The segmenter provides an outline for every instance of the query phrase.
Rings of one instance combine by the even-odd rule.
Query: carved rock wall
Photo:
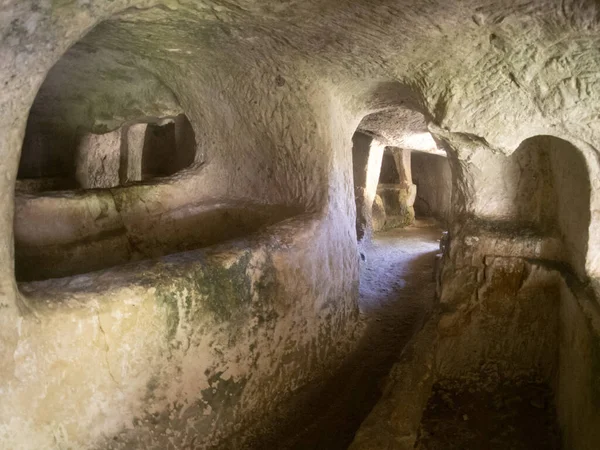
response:
[[[272,405],[288,398],[295,390],[328,372],[348,350],[356,326],[357,264],[351,148],[351,138],[364,116],[393,107],[419,111],[438,141],[446,141],[453,180],[452,256],[448,263],[465,285],[459,289],[446,276],[442,295],[466,333],[489,338],[497,336],[479,325],[498,312],[518,320],[500,322],[517,338],[527,329],[540,338],[520,355],[506,338],[491,354],[502,362],[517,358],[519,369],[541,368],[545,373],[597,375],[587,356],[599,334],[592,328],[580,333],[577,320],[557,328],[584,343],[554,364],[547,358],[557,299],[545,295],[556,272],[524,259],[533,256],[569,264],[580,279],[600,274],[600,167],[598,163],[600,59],[599,10],[595,1],[390,1],[371,2],[310,0],[209,2],[138,0],[45,2],[9,0],[0,4],[0,154],[0,382],[1,448],[103,448],[165,448],[168,440],[176,446],[216,446],[223,437],[261,420],[265,424]],[[221,204],[224,200],[296,208],[304,214],[277,224],[251,243],[244,239],[208,249],[57,280],[17,285],[14,268],[15,181],[31,106],[37,113],[92,132],[111,131],[142,115],[162,116],[167,108],[187,113],[205,162],[155,188],[139,187],[123,195],[124,211],[150,234],[155,223],[142,217],[170,218],[196,204]],[[552,136],[571,143],[581,153],[581,162],[562,166],[580,175],[586,167],[589,202],[571,176],[552,191],[546,178],[534,180],[510,158],[524,141],[535,136]],[[585,421],[591,421],[599,408],[584,381],[562,421],[576,448],[598,448],[591,431],[585,438],[575,431],[574,408],[585,406]],[[515,177],[560,199],[551,215],[558,226],[532,234],[509,232],[511,224],[523,231],[526,220],[546,226],[544,199],[515,188]],[[47,75],[69,48],[69,77]],[[45,115],[35,104],[38,91],[49,94],[40,103],[60,112]],[[472,246],[466,239],[478,238],[490,230],[511,239],[492,237]],[[66,81],[72,96],[55,98]],[[586,216],[566,207],[586,203]],[[65,158],[43,160],[60,168]],[[466,347],[443,344],[465,356]],[[478,356],[486,353],[482,342],[474,344]],[[531,323],[532,307],[544,305]],[[544,166],[532,154],[531,168]],[[506,292],[496,280],[509,278]],[[96,196],[83,208],[93,212]],[[35,173],[36,157],[26,164]],[[569,357],[578,365],[569,370]]]

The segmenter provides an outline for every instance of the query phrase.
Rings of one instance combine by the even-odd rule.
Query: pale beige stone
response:
[[[447,220],[450,239],[443,261],[440,301],[446,313],[429,374],[471,377],[482,360],[492,360],[507,376],[535,372],[555,387],[564,449],[600,449],[598,282],[600,274],[600,70],[600,12],[595,1],[351,1],[345,0],[192,2],[165,0],[65,1],[5,0],[0,7],[0,355],[0,449],[127,449],[204,448],[234,443],[242,449],[246,438],[276,423],[277,409],[301,390],[334,372],[354,347],[361,331],[357,311],[359,272],[356,219],[373,205],[373,229],[387,220],[377,185],[384,146],[447,155],[453,189],[449,208],[440,197],[435,211]],[[156,118],[173,121],[185,112],[195,135],[194,150],[165,160],[159,178],[141,180],[138,140],[125,168],[121,128]],[[357,130],[373,138],[374,169],[366,171],[361,208],[354,195],[352,137]],[[23,178],[64,177],[79,180],[84,191],[39,192],[16,188],[19,171]],[[15,277],[15,266],[53,270],[46,280],[19,283]],[[412,209],[413,182],[392,193]],[[402,417],[401,395],[387,405],[392,416]],[[186,140],[175,124],[175,146]],[[426,377],[425,371],[407,374],[407,380]],[[77,154],[74,137],[85,136]]]
[[[100,135],[89,133],[80,138],[75,163],[76,167],[75,174],[76,179],[80,186],[85,189],[102,188],[108,188],[118,186],[119,182],[120,151],[121,145],[121,135],[120,131],[116,131]]]
[[[120,151],[120,170],[119,168],[120,184],[123,185],[132,182],[142,180],[142,163],[144,144],[144,140],[147,127],[147,123],[141,123],[128,126],[122,128],[122,141]]]

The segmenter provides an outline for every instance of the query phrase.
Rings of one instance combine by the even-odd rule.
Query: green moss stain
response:
[[[160,388],[160,384],[159,379],[156,375],[152,375],[146,385],[146,394],[145,399],[148,403],[149,402],[153,401],[155,398],[155,392]]]
[[[169,278],[167,272],[161,282],[162,288],[157,288],[157,297],[159,305],[164,309],[166,316],[167,337],[170,342],[174,339],[182,321],[192,324],[199,324],[208,320],[215,326],[226,323],[232,323],[232,331],[236,328],[235,323],[244,323],[249,317],[257,317],[259,324],[258,328],[266,326],[265,322],[275,322],[279,315],[273,308],[273,302],[276,297],[274,287],[276,283],[275,271],[268,259],[262,267],[257,268],[260,272],[260,278],[253,284],[259,294],[260,302],[252,304],[252,295],[253,279],[247,270],[253,255],[251,251],[246,251],[232,264],[227,267],[221,264],[204,261],[195,265],[185,276]],[[237,334],[233,333],[229,344],[234,346]]]
[[[161,292],[158,296],[159,305],[164,308],[166,315],[167,338],[170,342],[175,338],[180,320],[180,314],[177,296],[179,292],[175,286],[172,291]]]
[[[194,290],[204,297],[204,306],[218,323],[229,321],[238,310],[250,302],[252,281],[246,272],[249,263],[252,255],[251,252],[247,252],[228,268],[219,265],[202,267],[195,271],[194,284]]]

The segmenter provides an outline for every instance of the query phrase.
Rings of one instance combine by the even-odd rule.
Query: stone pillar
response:
[[[117,130],[112,132],[100,135],[88,133],[81,137],[77,150],[76,161],[76,179],[81,188],[85,189],[114,187],[119,185],[119,171],[121,147],[121,130]]]
[[[413,185],[411,163],[412,151],[405,149],[397,149],[393,153],[400,179],[401,190],[400,193],[400,203],[402,207],[404,216],[406,220],[406,225],[413,224],[415,215],[414,210],[414,203],[416,198],[417,188],[414,183]]]
[[[392,151],[396,165],[397,170],[399,175],[399,184],[405,187],[408,187],[412,185],[411,158],[411,150],[400,149],[395,147]]]
[[[142,180],[142,159],[147,123],[139,123],[123,128],[121,138],[120,159],[119,178],[122,185],[131,182]]]
[[[377,194],[381,197],[385,213],[385,223],[382,228],[387,229],[408,226],[414,222],[414,203],[416,196],[416,186],[412,183],[411,166],[411,151],[398,148],[388,148],[393,155],[394,161],[399,178],[397,183],[389,184],[379,184]]]
[[[373,225],[372,208],[376,197],[384,146],[369,136],[358,132],[353,135],[353,166],[356,206],[356,224],[357,238],[359,241],[369,238],[371,234]]]

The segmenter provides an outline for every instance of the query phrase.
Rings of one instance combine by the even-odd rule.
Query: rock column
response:
[[[400,186],[399,197],[400,209],[402,220],[402,225],[406,226],[412,224],[415,216],[414,209],[414,205],[417,189],[415,184],[413,184],[411,166],[411,150],[401,149],[394,149],[393,154],[400,180],[399,182]]]
[[[123,128],[121,139],[119,178],[122,185],[131,182],[142,180],[142,158],[145,136],[147,127],[147,123],[140,123]]]
[[[356,222],[357,238],[359,241],[370,238],[373,226],[373,221],[372,210],[377,190],[384,148],[384,146],[376,140],[371,137],[361,133],[355,133],[353,140],[353,166],[356,206]]]
[[[392,153],[395,166],[399,177],[396,183],[389,183],[379,184],[377,191],[378,196],[382,199],[382,203],[385,210],[385,222],[378,229],[387,229],[408,226],[414,222],[414,203],[416,195],[416,186],[412,183],[411,168],[411,151],[398,148],[387,148]]]

